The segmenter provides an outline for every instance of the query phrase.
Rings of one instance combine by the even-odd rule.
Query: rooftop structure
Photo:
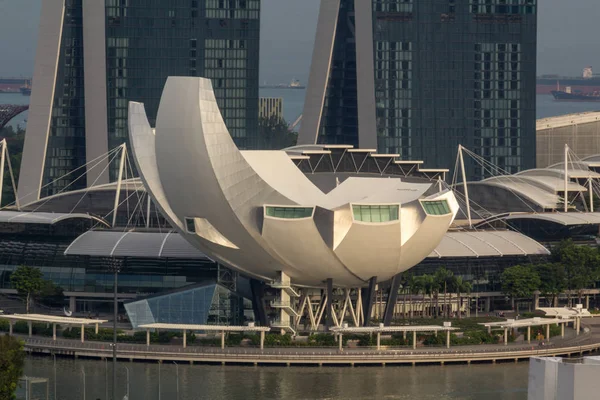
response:
[[[177,258],[192,259],[210,259],[206,255],[192,245],[180,234],[172,230],[167,232],[151,231],[127,231],[89,230],[75,240],[65,251],[65,255],[79,255],[109,257]],[[427,257],[432,258],[468,258],[549,255],[549,251],[543,246],[534,240],[517,232],[498,230],[494,231],[447,232],[439,244]]]
[[[353,327],[346,326],[331,328],[331,331],[338,334],[339,349],[342,350],[342,335],[346,333],[353,334],[375,333],[377,336],[377,350],[380,350],[381,346],[381,334],[402,332],[406,339],[406,333],[412,333],[412,345],[413,349],[416,349],[417,339],[416,332],[432,332],[436,334],[439,332],[446,332],[446,347],[450,349],[450,335],[451,331],[455,331],[459,328],[452,327],[450,323],[444,323],[444,326],[436,325],[419,325],[415,326],[411,325],[397,326],[384,326],[384,323],[377,326]]]
[[[571,149],[582,158],[585,158],[600,153],[600,112],[587,112],[585,113],[571,114],[548,118],[538,120],[536,128],[536,143],[537,151],[536,166],[539,168],[544,168],[548,166],[563,161],[563,148],[564,144],[568,144]]]
[[[523,171],[516,174],[507,174],[495,176],[479,181],[468,182],[469,197],[472,202],[471,207],[473,214],[485,219],[491,215],[520,212],[538,212],[564,210],[565,204],[565,191],[567,194],[568,210],[582,212],[593,211],[594,206],[592,200],[600,194],[600,174],[596,170],[596,164],[600,165],[594,158],[568,161],[566,169],[564,162],[554,164],[545,168],[539,168]],[[463,193],[465,188],[457,184],[456,190]],[[563,144],[563,160],[565,149]]]
[[[536,318],[522,319],[507,319],[506,321],[483,323],[478,324],[487,327],[489,333],[494,329],[504,330],[504,344],[508,345],[508,331],[511,330],[521,328],[527,328],[527,342],[531,344],[531,328],[537,326],[545,326],[546,330],[545,337],[546,340],[550,340],[550,325],[561,325],[561,337],[565,337],[564,328],[567,323],[572,323],[575,328],[577,335],[579,335],[580,324],[579,319],[561,319],[559,320],[555,319],[534,317]]]
[[[211,258],[242,273],[268,282],[290,279],[297,285],[312,286],[364,287],[373,282],[384,281],[415,265],[433,251],[443,237],[458,211],[458,206],[452,192],[439,187],[438,183],[427,179],[411,183],[374,171],[365,175],[353,173],[329,174],[327,181],[332,187],[325,191],[302,171],[285,151],[239,151],[231,139],[220,113],[210,81],[206,79],[171,77],[164,88],[155,129],[151,129],[142,104],[130,103],[129,129],[137,166],[143,182],[164,215],[183,237]],[[303,151],[303,156],[330,155],[329,149]],[[385,163],[391,163],[395,155],[381,155]]]
[[[28,322],[29,330],[29,337],[32,337],[32,323],[35,322],[52,324],[53,330],[53,340],[56,340],[56,325],[59,324],[73,326],[81,326],[81,342],[83,343],[85,339],[85,327],[91,325],[95,326],[95,331],[97,334],[99,325],[108,322],[107,320],[94,319],[88,318],[76,318],[55,316],[51,315],[35,314],[15,314],[7,315],[3,314],[1,318],[9,320],[9,334],[13,335],[13,325],[15,321],[24,321]]]

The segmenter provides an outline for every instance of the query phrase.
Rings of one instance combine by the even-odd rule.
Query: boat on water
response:
[[[294,78],[289,85],[289,88],[302,89],[306,88],[302,85],[301,84],[299,80]]]
[[[556,101],[586,102],[600,102],[600,92],[596,91],[596,92],[587,93],[577,92],[574,93],[569,91],[560,91],[556,90],[551,92],[551,93]]]
[[[536,94],[550,94],[557,86],[570,87],[575,91],[580,91],[585,93],[600,90],[600,75],[593,72],[593,67],[589,66],[584,68],[581,76],[574,77],[572,76],[548,75],[542,75],[536,79]]]
[[[280,84],[270,85],[265,83],[265,84],[260,86],[260,88],[279,89],[304,89],[307,87],[300,83],[300,81],[294,78],[289,84]]]
[[[29,81],[26,81],[24,86],[21,86],[20,89],[21,94],[25,96],[30,96],[32,91],[31,85]]]

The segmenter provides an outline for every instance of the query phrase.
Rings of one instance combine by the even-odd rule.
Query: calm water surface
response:
[[[278,399],[357,399],[446,400],[525,400],[527,396],[527,384],[528,362],[520,363],[434,366],[410,367],[276,367],[179,365],[180,400],[205,399],[223,400]],[[81,400],[83,396],[83,368],[86,376],[86,399],[105,399],[105,382],[106,364],[102,361],[57,359],[57,398],[61,400]],[[158,364],[128,363],[118,363],[118,376],[119,400],[126,392],[126,366],[130,373],[130,400],[147,400],[158,399]],[[45,377],[50,379],[50,398],[54,399],[54,370],[52,357],[32,357],[27,359],[25,371],[28,376]],[[176,366],[166,363],[161,366],[161,399],[176,399]],[[109,361],[108,374],[110,381],[112,368]]]

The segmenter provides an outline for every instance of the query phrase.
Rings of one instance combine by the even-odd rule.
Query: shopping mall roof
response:
[[[596,111],[588,112],[574,114],[570,114],[553,117],[546,118],[537,120],[536,126],[536,130],[554,129],[568,126],[575,125],[590,123],[600,121],[600,112]]]
[[[187,259],[208,259],[208,257],[194,247],[177,233],[172,231],[156,232],[148,232],[91,230],[76,238],[65,251],[65,255],[81,255],[115,257],[172,258]]]
[[[179,258],[188,259],[209,259],[206,255],[192,246],[180,235],[174,231],[162,232],[130,232],[99,230],[91,230],[78,237],[65,251],[65,255],[83,255],[105,257]],[[437,247],[428,257],[433,258],[470,257],[490,257],[544,255],[550,254],[546,248],[534,240],[517,232],[509,231],[472,231],[470,232],[448,232]]]
[[[467,231],[463,232],[448,232],[435,250],[431,253],[429,257],[443,258],[448,257],[492,257],[515,256],[542,255],[550,255],[549,251],[539,243],[532,239],[519,233],[511,231]]]
[[[482,215],[488,212],[493,214],[506,213],[517,211],[538,211],[559,209],[562,205],[566,182],[567,184],[566,190],[571,194],[583,194],[588,192],[590,179],[595,185],[600,179],[600,174],[590,169],[595,163],[577,161],[568,163],[568,168],[566,174],[568,178],[565,183],[565,174],[564,163],[559,163],[546,168],[539,168],[522,171],[513,175],[500,175],[468,183],[470,190],[470,199],[476,207],[481,209]],[[461,185],[457,185],[456,189],[462,191]]]
[[[69,219],[85,219],[94,220],[105,224],[107,223],[99,218],[87,214],[79,213],[58,213],[36,212],[5,211],[4,211],[0,211],[0,223],[13,223],[36,224],[44,224],[51,225]]]
[[[541,221],[547,221],[566,226],[591,225],[600,224],[600,213],[582,212],[572,212],[568,213],[560,212],[548,212],[546,213],[519,213],[508,215],[504,219],[508,221],[515,220],[529,219]]]

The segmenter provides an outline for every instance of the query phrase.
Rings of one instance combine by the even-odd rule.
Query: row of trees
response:
[[[443,293],[444,304],[448,299],[451,305],[453,293],[457,295],[458,307],[457,318],[461,317],[460,311],[463,295],[467,295],[472,291],[472,286],[470,282],[465,281],[462,277],[454,275],[453,272],[441,266],[434,274],[428,274],[417,276],[410,274],[403,274],[401,278],[401,292],[404,297],[404,304],[407,304],[407,299],[409,299],[409,317],[413,318],[412,296],[424,295],[429,297],[429,305],[430,315],[435,318],[444,314],[449,319],[452,311],[451,307],[443,305],[440,308],[440,295]],[[425,311],[421,314],[424,318]]]
[[[584,290],[595,287],[600,280],[600,248],[583,245],[577,245],[571,240],[565,240],[552,249],[551,257],[542,262],[523,265],[518,265],[505,269],[500,278],[502,292],[511,298],[513,305],[513,309],[518,308],[518,301],[515,308],[515,300],[526,298],[531,299],[536,292],[546,298],[547,306],[557,306],[559,296],[565,293],[568,297],[568,304],[571,305],[576,297],[581,304]],[[409,318],[413,318],[412,296],[423,295],[423,317],[426,313],[435,318],[444,315],[450,318],[451,308],[444,304],[440,307],[440,297],[451,304],[455,293],[459,311],[461,307],[463,296],[469,296],[472,289],[472,284],[461,277],[454,275],[451,270],[441,267],[435,273],[416,276],[410,273],[402,274],[400,293],[404,295],[404,303],[409,305]],[[455,315],[460,318],[460,311]],[[429,302],[428,306],[424,305],[425,301]]]
[[[501,276],[502,291],[513,300],[520,298],[531,298],[536,291],[548,300],[548,306],[556,306],[559,295],[566,293],[568,297],[568,303],[572,306],[572,296],[576,295],[581,304],[584,290],[595,287],[600,280],[600,252],[598,248],[582,245],[575,245],[572,240],[566,240],[553,248],[550,260],[542,263],[526,265],[517,265],[506,269]]]

